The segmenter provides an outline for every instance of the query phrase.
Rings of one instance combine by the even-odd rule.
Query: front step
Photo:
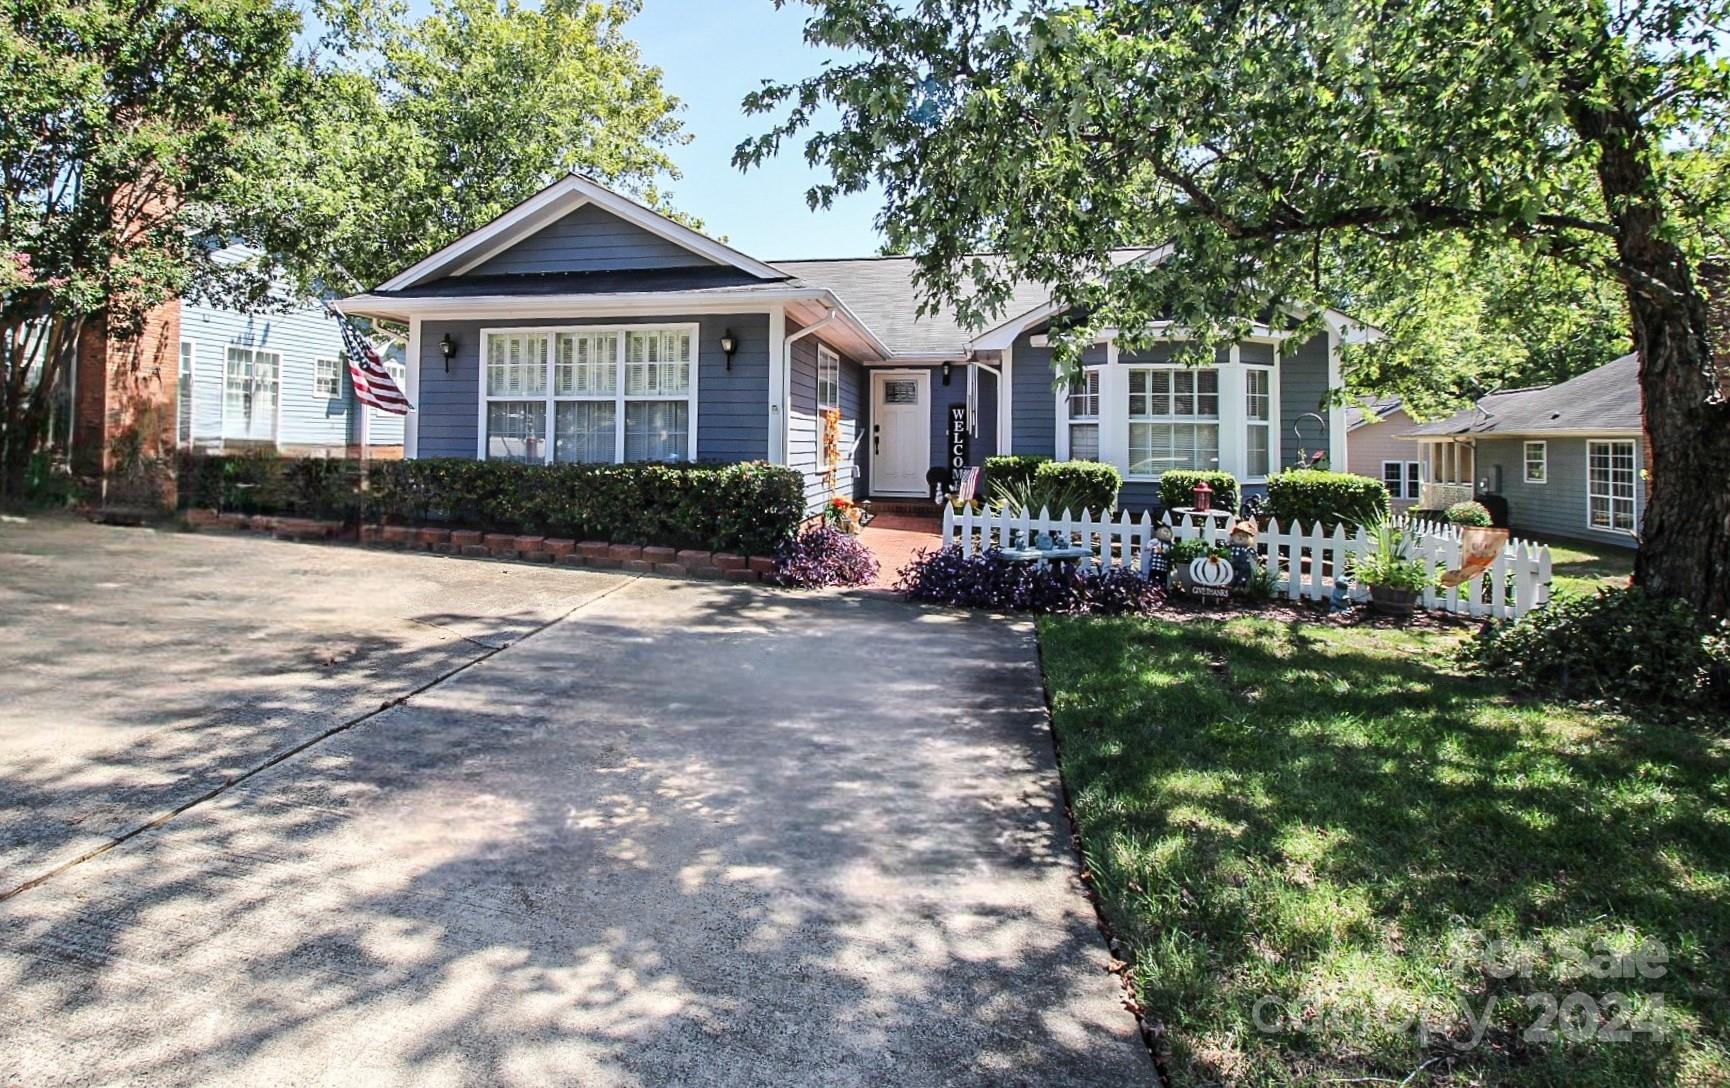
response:
[[[869,501],[869,508],[874,515],[926,519],[936,522],[941,521],[942,509],[937,503],[915,499],[874,499]]]

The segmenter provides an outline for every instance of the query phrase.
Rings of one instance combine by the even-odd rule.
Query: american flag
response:
[[[388,373],[377,353],[347,318],[333,311],[332,316],[338,323],[345,345],[348,368],[356,399],[363,404],[392,414],[405,415],[412,407],[402,391]]]

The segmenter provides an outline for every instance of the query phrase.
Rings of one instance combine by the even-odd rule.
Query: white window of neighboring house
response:
[[[224,398],[224,438],[266,441],[274,439],[281,360],[280,353],[230,345],[226,350]]]
[[[1382,477],[1391,497],[1396,500],[1415,500],[1419,498],[1421,489],[1421,464],[1416,461],[1382,461]]]
[[[1547,441],[1528,441],[1523,444],[1524,482],[1534,484],[1544,484],[1547,480]]]
[[[339,399],[342,394],[341,365],[336,358],[314,358],[314,397],[330,400]]]
[[[1129,411],[1129,452],[1127,477],[1155,479],[1170,469],[1213,470],[1219,468],[1219,418],[1218,372],[1212,368],[1170,367],[1132,367],[1128,369]]]
[[[696,326],[630,326],[484,332],[485,457],[533,462],[687,461],[695,457]],[[553,441],[548,442],[549,415]]]
[[[839,356],[825,345],[819,344],[817,348],[817,406],[820,411],[840,408],[840,363]]]
[[[1098,461],[1100,457],[1099,422],[1100,406],[1100,370],[1092,369],[1072,378],[1067,400],[1068,454],[1070,460]]]
[[[1633,532],[1636,525],[1636,499],[1637,461],[1634,442],[1630,440],[1590,440],[1588,444],[1588,525],[1595,529]]]
[[[177,391],[177,418],[178,444],[183,447],[191,444],[193,415],[195,400],[195,347],[192,341],[179,341]]]
[[[1246,406],[1246,472],[1249,479],[1265,478],[1271,472],[1273,392],[1272,371],[1266,368],[1248,367],[1245,372]]]

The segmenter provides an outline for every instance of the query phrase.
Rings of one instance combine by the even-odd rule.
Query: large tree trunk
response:
[[[1639,369],[1650,473],[1634,581],[1653,593],[1682,598],[1711,613],[1730,616],[1730,404],[1717,367],[1707,300],[1680,247],[1663,237],[1664,204],[1647,152],[1645,132],[1636,116],[1623,110],[1582,108],[1574,115],[1577,129],[1600,147],[1599,179],[1617,235],[1617,249],[1628,296]]]

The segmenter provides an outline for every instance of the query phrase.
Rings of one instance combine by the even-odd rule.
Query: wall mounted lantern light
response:
[[[946,361],[942,364],[941,373],[942,384],[946,386],[950,384],[951,380],[952,366],[951,362]]]
[[[720,347],[724,354],[726,369],[731,370],[732,357],[737,349],[737,342],[730,330],[724,330],[719,341]]]
[[[450,371],[453,358],[458,346],[456,342],[447,331],[441,338],[439,342],[439,347],[443,356],[446,373]]]

